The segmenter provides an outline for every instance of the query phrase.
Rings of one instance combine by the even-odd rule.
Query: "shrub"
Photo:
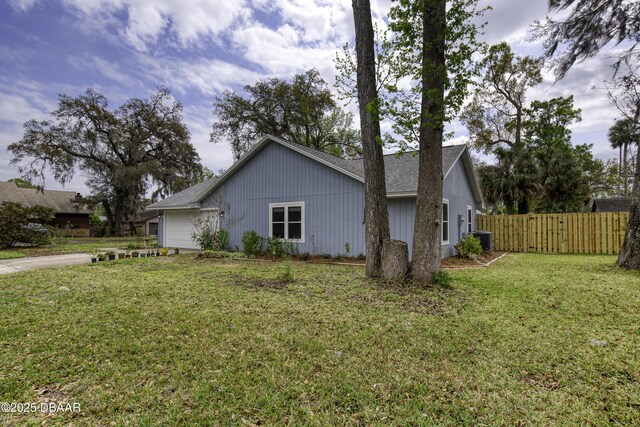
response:
[[[215,222],[209,218],[197,221],[194,225],[194,230],[191,236],[192,240],[203,250],[225,250],[228,244],[228,231],[223,229],[218,230]]]
[[[25,208],[19,204],[8,202],[3,202],[0,206],[0,248],[11,247],[19,242],[24,243],[28,243],[36,246],[45,245],[50,243],[50,231],[41,226],[50,223],[54,216],[53,210],[41,206],[37,206],[30,208]]]
[[[266,250],[269,255],[276,257],[281,257],[297,255],[299,251],[298,246],[291,242],[286,241],[277,237],[271,237],[266,240]]]
[[[224,229],[220,229],[215,237],[215,249],[223,251],[227,249],[228,245],[228,230]]]
[[[266,242],[267,249],[267,253],[273,256],[278,257],[283,257],[285,254],[284,241],[277,237],[269,237]]]
[[[472,235],[468,235],[467,237],[463,239],[458,243],[454,246],[459,256],[463,258],[468,258],[473,255],[478,256],[482,254],[482,248],[480,240]]]
[[[309,260],[310,256],[311,255],[307,252],[304,252],[300,254],[300,259],[304,261],[305,261]]]
[[[50,227],[51,237],[51,243],[56,246],[63,245],[67,243],[69,238],[72,234],[71,232],[71,228],[69,224],[62,227]]]
[[[89,217],[89,223],[91,227],[100,227],[104,226],[104,223],[96,212],[92,212]]]
[[[363,253],[359,253],[357,256],[357,259],[360,260],[365,260],[366,258],[364,254]]]
[[[452,284],[453,279],[447,271],[442,270],[438,272],[433,274],[433,280],[435,285],[441,287],[446,288],[450,288]]]
[[[294,275],[292,269],[292,264],[290,260],[286,260],[284,263],[282,272],[278,277],[279,280],[287,282],[290,282],[294,280]]]
[[[247,256],[254,256],[259,254],[263,252],[264,244],[264,239],[255,232],[254,230],[244,232],[242,237],[243,253]]]

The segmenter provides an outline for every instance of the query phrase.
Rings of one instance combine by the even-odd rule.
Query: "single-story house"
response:
[[[0,182],[0,203],[5,202],[10,202],[17,203],[25,207],[43,206],[52,209],[55,215],[53,225],[60,227],[69,227],[72,235],[86,237],[90,234],[89,216],[92,211],[76,202],[80,195],[72,191],[50,190],[42,190],[31,188],[21,188],[12,182]]]
[[[220,177],[209,179],[172,196],[150,205],[147,209],[160,211],[159,232],[159,244],[166,247],[197,248],[191,237],[196,222],[209,219],[228,231],[230,248],[242,248],[242,236],[244,232],[252,230],[265,237],[276,236],[296,244],[301,253],[320,254],[345,254],[347,246],[351,255],[365,254],[364,231],[364,183],[363,163],[361,159],[351,160],[343,159],[269,135],[258,142]],[[476,179],[469,151],[466,145],[443,147],[444,184],[443,188],[442,249],[443,258],[454,254],[454,245],[466,234],[474,231],[476,212],[483,204],[480,188]],[[391,155],[384,156],[391,238],[408,242],[411,251],[414,226],[418,172],[418,158],[412,152],[401,156]]]
[[[632,201],[630,197],[617,197],[615,198],[603,198],[595,199],[592,204],[591,212],[629,212],[630,210]]]
[[[142,235],[149,236],[158,235],[158,228],[160,211],[143,211],[137,213],[133,221],[133,225],[135,229],[139,230]]]

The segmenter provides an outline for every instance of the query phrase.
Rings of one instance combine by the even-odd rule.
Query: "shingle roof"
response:
[[[138,223],[139,222],[145,222],[149,220],[153,219],[159,216],[159,211],[155,210],[149,210],[151,211],[146,211],[138,212],[134,218],[134,222]]]
[[[199,204],[197,200],[201,193],[214,184],[218,179],[217,177],[213,177],[186,189],[167,198],[147,206],[147,210],[157,210],[169,208],[183,207],[186,208],[198,208]]]
[[[32,207],[38,205],[52,209],[57,213],[90,213],[91,211],[85,207],[76,205],[75,200],[78,194],[72,191],[48,190],[42,190],[18,187],[12,182],[0,182],[0,203],[5,201],[18,203],[26,207]]]
[[[628,197],[620,197],[618,198],[607,198],[595,199],[592,205],[592,212],[626,212],[630,211],[632,200]]]
[[[418,184],[418,173],[419,165],[417,152],[408,152],[401,155],[391,154],[384,156],[387,193],[404,192],[416,192]],[[364,180],[364,168],[362,158],[349,160],[340,158],[314,149],[285,141],[277,141],[306,152],[313,157],[319,158],[353,174]],[[466,147],[465,145],[443,146],[443,174],[446,174],[460,156]]]
[[[258,143],[226,172],[219,180],[223,181],[245,162],[254,155],[266,144],[270,141],[279,143],[328,165],[363,182],[364,178],[364,169],[362,159],[344,159],[304,146],[269,136],[265,138]],[[414,152],[409,152],[402,155],[391,154],[384,156],[387,189],[388,193],[413,193],[417,192],[418,174],[418,155]],[[217,186],[218,178],[212,178],[147,207],[147,209],[188,208],[198,208],[200,200],[209,193]],[[445,176],[465,149],[466,145],[443,146],[443,172]]]

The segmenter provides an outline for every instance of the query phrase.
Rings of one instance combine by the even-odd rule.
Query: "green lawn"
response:
[[[455,270],[453,288],[425,290],[384,288],[364,280],[362,268],[293,263],[294,283],[273,282],[284,271],[284,263],[199,259],[182,256],[116,261],[87,266],[0,276],[0,402],[39,402],[46,398],[81,403],[80,414],[56,414],[47,420],[55,425],[198,425],[522,425],[640,424],[640,274],[613,269],[614,257],[541,255],[510,255],[486,269]],[[15,414],[4,418],[8,423],[41,425],[42,415]]]
[[[18,250],[0,250],[0,261],[2,260],[6,260],[20,258],[27,256],[25,253]]]
[[[36,247],[18,247],[0,250],[0,260],[22,257],[26,256],[31,257],[35,256],[56,255],[74,253],[92,253],[98,250],[106,248],[125,248],[128,243],[133,243],[145,247],[142,238],[130,237],[80,237],[78,238],[69,238],[65,241],[61,243],[54,243],[48,246]],[[20,254],[16,257],[14,254]]]

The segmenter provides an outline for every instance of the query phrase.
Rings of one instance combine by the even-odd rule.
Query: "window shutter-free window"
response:
[[[295,202],[291,203],[273,203],[269,205],[270,211],[270,237],[276,237],[287,240],[300,243],[304,243],[304,233],[305,221],[304,202]]]
[[[285,238],[285,207],[272,207],[272,237]]]
[[[444,199],[443,198],[442,215],[442,244],[449,244],[449,204],[448,200]]]

